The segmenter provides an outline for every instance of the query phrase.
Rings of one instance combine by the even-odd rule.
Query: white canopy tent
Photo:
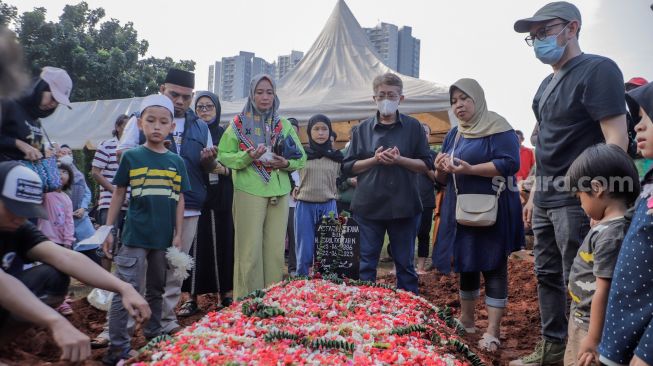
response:
[[[372,99],[372,82],[375,77],[386,72],[394,72],[380,60],[359,24],[343,0],[338,1],[325,26],[310,49],[296,67],[277,83],[277,92],[281,102],[280,115],[297,118],[301,122],[306,122],[313,114],[320,113],[327,115],[334,121],[348,121],[364,119],[373,114],[376,108]],[[43,122],[53,140],[64,142],[76,149],[89,145],[94,146],[103,139],[109,138],[115,118],[122,113],[128,114],[138,109],[141,98],[72,103],[73,109],[61,108]],[[403,79],[405,99],[399,109],[405,114],[416,114],[428,112],[443,112],[445,117],[450,108],[448,86],[403,75],[398,75]],[[221,121],[226,122],[242,110],[245,99],[233,101],[221,101],[222,107]]]

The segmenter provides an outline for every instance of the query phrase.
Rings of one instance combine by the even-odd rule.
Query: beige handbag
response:
[[[452,174],[456,196],[457,197],[455,217],[458,224],[475,227],[485,227],[494,225],[496,221],[498,209],[498,199],[503,188],[503,182],[499,187],[495,195],[485,194],[459,194],[455,174]],[[452,160],[455,153],[456,144],[460,137],[460,133],[458,133],[454,142],[454,147],[452,151]]]

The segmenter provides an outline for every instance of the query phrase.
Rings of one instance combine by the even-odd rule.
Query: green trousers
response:
[[[234,268],[234,287],[233,294],[235,298],[244,296],[257,289],[261,289],[282,280],[284,265],[284,255],[285,239],[288,216],[288,195],[276,198],[276,204],[269,198],[252,195],[236,189],[234,193],[233,213],[235,233]]]

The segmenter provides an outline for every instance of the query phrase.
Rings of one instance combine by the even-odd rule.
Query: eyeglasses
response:
[[[530,35],[526,37],[524,39],[528,46],[532,47],[534,44],[535,39],[542,41],[546,39],[549,33],[554,27],[558,26],[563,25],[566,27],[570,22],[563,22],[559,23],[553,24],[546,26],[545,26],[537,30],[535,35],[534,36]]]
[[[212,111],[215,107],[215,106],[211,104],[209,105],[197,105],[196,108],[197,110],[202,111],[209,112],[207,111]]]
[[[395,93],[380,93],[374,97],[378,100],[382,100],[386,99],[393,100],[398,100],[400,97],[400,95]]]

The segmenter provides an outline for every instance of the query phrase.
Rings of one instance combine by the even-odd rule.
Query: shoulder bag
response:
[[[466,226],[477,227],[486,227],[494,225],[496,221],[498,209],[498,200],[503,188],[503,182],[499,187],[496,194],[460,194],[458,190],[455,174],[452,173],[455,191],[457,197],[455,217],[458,224]],[[460,132],[458,132],[455,139],[452,154],[452,159],[454,158],[456,145],[460,137]]]

